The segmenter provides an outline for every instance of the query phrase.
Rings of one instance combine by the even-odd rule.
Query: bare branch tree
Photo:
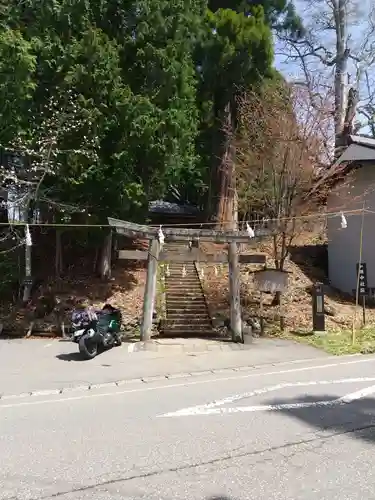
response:
[[[316,127],[319,122],[318,117],[313,115],[304,117],[303,126],[299,122],[296,111],[301,111],[300,100],[294,98],[291,89],[270,87],[262,92],[250,92],[240,101],[241,132],[237,139],[237,174],[240,211],[247,213],[247,218],[251,218],[251,212],[255,212],[255,217],[277,220],[278,234],[274,236],[273,249],[276,268],[283,270],[289,248],[299,229],[299,217],[308,213],[312,208],[313,200],[307,196],[316,180],[316,166],[320,164],[325,147]]]
[[[366,75],[372,74],[375,62],[375,7],[365,2],[360,5],[354,0],[304,0],[305,11],[302,18],[307,19],[304,39],[296,39],[283,35],[279,35],[279,41],[281,46],[280,53],[287,64],[295,64],[300,68],[303,81],[310,93],[311,102],[316,107],[320,105],[316,90],[316,80],[319,80],[319,94],[325,95],[333,91],[333,96],[331,114],[333,122],[336,155],[340,153],[341,147],[345,145],[345,136],[354,132],[367,123],[354,123],[359,111],[366,107],[366,101],[369,97],[369,89],[366,83]],[[323,79],[325,84],[321,85]]]
[[[363,126],[367,127],[374,138],[375,138],[375,75],[371,74],[370,70],[364,70],[364,76],[365,94],[366,98],[362,100],[358,107],[358,114],[362,117],[364,121]]]

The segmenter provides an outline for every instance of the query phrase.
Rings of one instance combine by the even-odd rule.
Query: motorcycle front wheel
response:
[[[79,350],[82,355],[85,359],[92,359],[97,355],[98,351],[98,346],[97,342],[93,341],[88,335],[84,335],[80,338],[79,343]]]

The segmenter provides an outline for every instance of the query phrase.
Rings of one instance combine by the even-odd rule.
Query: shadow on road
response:
[[[56,358],[63,361],[69,361],[67,362],[74,361],[85,361],[85,360],[82,355],[78,352],[74,352],[70,353],[64,353],[56,355]]]
[[[332,434],[345,434],[356,439],[361,439],[368,442],[375,443],[375,399],[369,398],[365,398],[344,404],[333,404],[329,406],[320,405],[314,405],[314,403],[332,401],[339,398],[339,396],[324,394],[310,396],[307,395],[295,398],[283,399],[274,399],[265,403],[270,405],[303,404],[311,404],[311,406],[303,408],[280,408],[271,412],[282,413],[290,417],[304,422],[320,431],[333,431]]]

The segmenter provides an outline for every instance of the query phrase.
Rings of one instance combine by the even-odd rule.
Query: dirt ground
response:
[[[325,283],[325,318],[327,330],[334,330],[351,328],[355,309],[355,301],[352,297],[341,294],[328,285],[327,270],[327,258],[324,233],[315,230],[314,232],[304,232],[295,239],[284,269],[289,272],[288,285],[288,291],[282,295],[282,308],[272,305],[273,295],[269,294],[263,294],[263,315],[268,325],[268,331],[272,331],[279,323],[280,313],[285,317],[285,327],[292,332],[306,332],[312,330],[312,298],[311,293],[312,285],[317,281]],[[216,311],[229,317],[229,289],[228,266],[203,265],[204,275],[202,281],[210,311]],[[241,301],[244,314],[259,317],[260,307],[260,293],[254,288],[253,272],[263,267],[258,265],[243,265],[241,269]],[[250,249],[245,250],[244,253],[265,253],[268,267],[274,267],[272,242],[267,241]],[[366,325],[375,324],[375,307],[366,307]],[[205,244],[205,251],[210,253],[225,252],[225,246]],[[356,315],[358,327],[362,319],[362,308],[358,307]]]
[[[74,279],[67,277],[58,281],[52,279],[50,284],[59,301],[59,307],[65,319],[65,324],[69,324],[71,313],[76,303],[80,299],[88,300],[95,308],[100,308],[107,302],[122,310],[124,322],[130,321],[135,317],[139,318],[142,312],[144,288],[146,280],[146,269],[143,263],[137,263],[125,265],[119,261],[113,270],[111,281],[103,281],[96,277],[91,276],[77,275]],[[2,304],[0,312],[0,322],[3,326],[3,333],[22,336],[27,330],[33,314],[32,309],[36,302],[37,296],[33,303],[32,307],[26,308],[11,304]],[[52,314],[42,319],[38,319],[35,324],[35,333],[41,333],[55,335],[60,335],[57,326],[56,317]]]
[[[306,332],[312,330],[312,306],[311,287],[317,280],[327,284],[327,261],[324,233],[324,229],[301,233],[295,240],[284,270],[289,271],[289,282],[288,291],[282,297],[282,309],[272,304],[273,294],[263,294],[263,314],[266,320],[266,331],[273,331],[278,326],[280,313],[285,317],[285,327],[292,332]],[[118,260],[113,270],[112,280],[104,282],[92,276],[78,276],[51,282],[53,290],[60,299],[67,321],[77,299],[86,298],[96,307],[102,307],[106,301],[122,309],[125,322],[141,317],[142,311],[144,287],[146,280],[146,262],[131,263]],[[211,313],[229,317],[229,294],[228,265],[200,265],[203,270],[202,284]],[[353,298],[341,294],[326,285],[325,305],[326,319],[326,328],[331,330],[351,329],[355,307]],[[253,272],[263,267],[258,265],[241,265],[241,299],[243,311],[246,315],[259,317],[260,301],[260,294],[254,287]],[[3,326],[3,332],[12,331],[21,334],[26,331],[30,320],[30,310],[3,303],[0,312],[0,322]],[[272,242],[266,241],[252,248],[243,248],[244,253],[265,253],[268,267],[273,267],[272,250]],[[52,315],[37,322],[35,330],[56,333],[56,321]],[[201,243],[202,250],[208,253],[221,253],[226,252],[225,246]],[[375,308],[368,307],[366,311],[367,325],[375,325]],[[357,308],[357,319],[360,326],[362,311]]]

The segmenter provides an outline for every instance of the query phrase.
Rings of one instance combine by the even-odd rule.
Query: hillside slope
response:
[[[289,284],[288,291],[282,296],[282,314],[284,315],[286,328],[290,331],[312,331],[312,298],[311,293],[312,285],[317,281],[325,283],[325,299],[326,329],[334,330],[338,329],[351,328],[356,304],[352,298],[339,293],[328,285],[326,244],[323,232],[305,232],[296,238],[286,263],[285,270],[289,272]],[[205,265],[202,281],[210,310],[229,318],[229,282],[227,266],[217,266]],[[262,267],[251,265],[241,267],[241,300],[244,316],[259,317],[260,294],[254,287],[252,272]],[[278,322],[280,312],[279,307],[272,304],[273,294],[264,294],[263,304],[267,330],[272,331]],[[258,252],[266,253],[268,267],[274,267],[272,256],[272,242],[265,242],[245,253]],[[208,253],[225,252],[225,247],[205,244],[205,248]],[[366,316],[367,324],[375,323],[375,309],[367,307]],[[358,307],[357,314],[358,322],[362,318],[362,314]]]

